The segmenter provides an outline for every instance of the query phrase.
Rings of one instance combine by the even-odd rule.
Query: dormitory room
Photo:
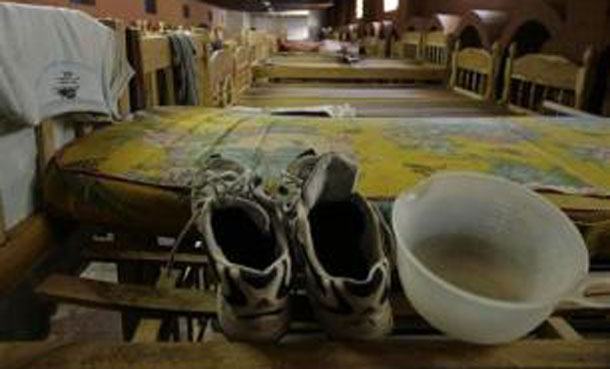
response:
[[[0,0],[0,369],[270,368],[561,369],[610,368],[610,0]]]

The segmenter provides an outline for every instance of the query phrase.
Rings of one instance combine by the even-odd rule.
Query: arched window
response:
[[[397,10],[399,5],[399,0],[384,0],[384,12],[389,12]]]

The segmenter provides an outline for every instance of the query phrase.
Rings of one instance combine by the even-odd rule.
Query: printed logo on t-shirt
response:
[[[53,61],[43,68],[36,80],[36,96],[39,106],[41,116],[51,116],[68,112],[95,112],[106,113],[108,110],[101,81],[103,76],[102,71],[86,64],[72,61]]]
[[[76,99],[78,91],[80,87],[80,77],[72,71],[62,71],[60,76],[56,78],[56,86],[53,88],[56,92],[62,99],[71,100]]]

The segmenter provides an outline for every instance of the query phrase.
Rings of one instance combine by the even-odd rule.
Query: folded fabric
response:
[[[176,74],[177,90],[177,103],[181,105],[199,105],[198,92],[196,60],[196,47],[191,37],[184,33],[174,33],[169,35],[172,52],[173,66],[177,72]]]
[[[0,3],[0,121],[33,125],[39,124],[43,119],[66,113],[77,112],[92,112],[118,117],[117,102],[133,73],[115,37],[115,32],[81,11],[42,6]]]

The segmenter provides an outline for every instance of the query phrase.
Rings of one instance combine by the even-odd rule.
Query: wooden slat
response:
[[[156,264],[166,264],[169,257],[169,252],[159,251],[144,251],[138,250],[122,249],[112,245],[96,244],[89,246],[82,251],[82,256],[92,261],[109,262],[131,261],[136,262]],[[179,253],[175,255],[174,262],[176,266],[200,266],[207,265],[207,257],[202,254],[191,254]]]
[[[43,173],[47,165],[50,161],[55,153],[55,137],[54,128],[55,122],[49,119],[41,122],[37,129],[37,137],[38,159],[38,167],[39,173]]]
[[[212,292],[183,289],[166,290],[148,286],[110,283],[64,275],[55,274],[49,277],[36,288],[36,293],[60,301],[98,308],[116,310],[123,310],[128,309],[184,314],[198,314],[211,315],[216,313],[216,296]]]
[[[176,87],[175,85],[174,76],[172,68],[167,68],[163,70],[164,77],[165,83],[164,89],[165,88],[166,99],[165,103],[168,105],[176,105],[176,95],[175,91]]]
[[[549,338],[558,338],[569,341],[575,341],[582,340],[582,336],[562,317],[551,317],[544,323],[540,330],[542,337]]]
[[[266,368],[270,369],[305,368],[330,368],[337,369],[350,368],[410,368],[429,369],[522,368],[576,368],[580,369],[607,368],[610,361],[610,342],[601,340],[575,342],[547,340],[518,342],[513,344],[492,347],[471,345],[448,341],[403,340],[350,343],[316,342],[292,342],[279,345],[259,345],[219,342],[209,342],[205,344],[169,344],[165,343],[137,344],[102,342],[53,342],[0,344],[0,352],[8,368],[51,368],[56,369],[87,368],[91,369],[102,368],[107,369],[156,368],[161,369],[204,368]]]
[[[162,289],[139,285],[119,284],[98,281],[63,275],[52,275],[37,287],[36,292],[41,295],[61,301],[99,308],[117,310],[126,309],[145,310],[159,313],[165,312],[185,315],[194,314],[212,315],[216,313],[216,296],[213,292],[196,290],[180,289]],[[394,317],[399,318],[413,317],[416,313],[402,293],[394,293],[391,298]],[[555,312],[558,316],[570,314],[577,312],[600,311],[606,311],[610,309],[581,307],[566,302],[566,304],[560,304]],[[610,293],[607,286],[600,292]],[[592,281],[598,273],[592,273]]]

